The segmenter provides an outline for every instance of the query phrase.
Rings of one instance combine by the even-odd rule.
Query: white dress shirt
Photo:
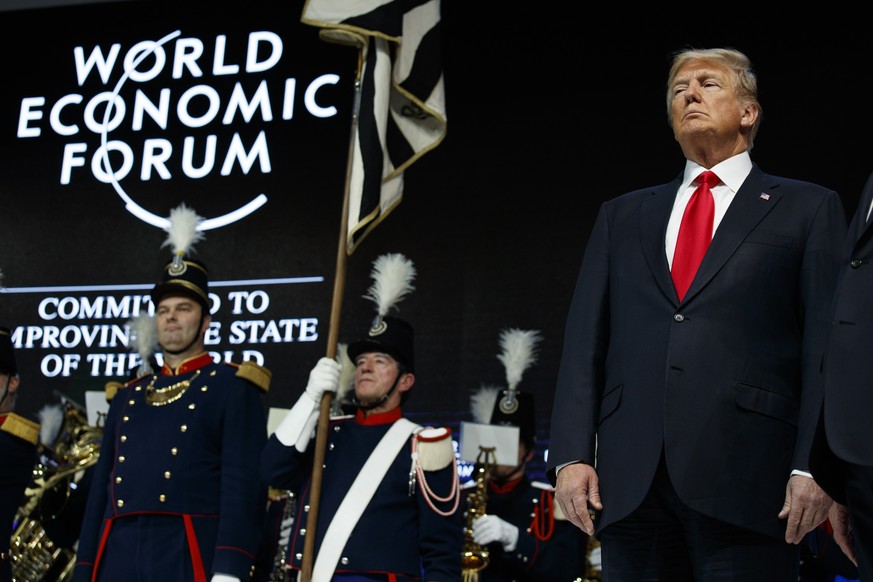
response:
[[[752,169],[752,164],[748,151],[736,155],[710,168],[722,181],[711,189],[714,200],[714,214],[713,237],[736,193]],[[668,223],[665,240],[665,248],[668,264],[671,268],[679,229],[685,209],[697,185],[694,181],[700,173],[707,169],[692,161],[687,160],[682,183],[678,189],[671,215]]]

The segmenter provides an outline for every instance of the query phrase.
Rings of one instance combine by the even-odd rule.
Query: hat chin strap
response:
[[[400,378],[401,374],[398,372],[397,376],[389,390],[374,402],[370,404],[361,403],[356,396],[352,396],[352,404],[363,411],[369,411],[381,405],[387,401],[396,388]]]
[[[9,386],[11,379],[11,375],[9,375],[6,379],[5,385],[3,387],[3,393],[1,398],[0,396],[0,405],[2,405],[5,401],[9,394]]]

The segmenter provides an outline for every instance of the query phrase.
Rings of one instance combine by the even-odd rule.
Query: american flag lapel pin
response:
[[[767,193],[761,193],[759,198],[765,201],[769,201],[770,197],[771,196]]]

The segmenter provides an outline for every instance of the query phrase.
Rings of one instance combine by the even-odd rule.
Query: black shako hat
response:
[[[208,292],[208,269],[202,262],[187,258],[180,261],[170,261],[164,267],[161,281],[151,290],[151,299],[156,308],[161,300],[168,295],[181,295],[189,297],[200,303],[204,310],[204,314],[208,314],[211,307]]]
[[[536,431],[535,407],[533,394],[519,391],[515,392],[514,399],[508,398],[509,390],[500,390],[491,415],[490,425],[517,426],[519,429],[519,438],[530,448],[534,448]]]
[[[407,322],[394,316],[383,316],[377,318],[365,337],[348,345],[347,350],[348,355],[353,362],[363,353],[372,352],[383,352],[390,355],[403,364],[407,372],[414,372],[414,332],[412,326]]]
[[[13,346],[11,338],[11,332],[9,328],[5,327],[0,327],[0,373],[11,375],[17,374],[17,365]]]

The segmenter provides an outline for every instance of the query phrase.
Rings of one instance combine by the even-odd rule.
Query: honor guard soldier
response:
[[[164,267],[162,278],[150,294],[156,309],[156,339],[163,356],[161,369],[123,384],[111,400],[80,537],[73,582],[159,581],[164,582],[223,582],[248,580],[257,548],[266,505],[266,488],[258,479],[258,462],[267,437],[264,395],[269,385],[270,372],[250,362],[240,364],[216,363],[204,347],[204,338],[211,322],[207,269],[202,263],[184,258],[177,243],[176,257]]]
[[[375,283],[368,296],[379,304],[378,314],[371,328],[362,338],[348,344],[347,353],[355,365],[353,401],[357,408],[355,416],[330,419],[318,508],[309,506],[315,442],[312,437],[324,391],[335,392],[340,384],[341,365],[334,360],[323,356],[311,371],[306,389],[269,439],[262,460],[263,478],[273,487],[300,492],[295,521],[287,553],[289,569],[302,570],[309,511],[317,511],[312,581],[459,581],[461,542],[457,534],[456,515],[459,497],[459,485],[451,433],[447,428],[424,428],[404,418],[400,410],[415,382],[414,333],[410,323],[386,314],[395,299],[409,290],[414,268],[401,254],[379,256],[374,268]]]
[[[500,342],[503,349],[499,357],[505,366],[508,388],[482,386],[471,398],[471,410],[476,423],[519,427],[517,463],[513,465],[493,465],[487,473],[486,503],[484,514],[472,521],[473,540],[488,551],[488,564],[478,572],[479,582],[541,582],[545,581],[566,582],[586,579],[586,560],[588,537],[565,518],[554,500],[553,488],[547,483],[533,480],[527,473],[527,465],[534,459],[536,442],[534,394],[518,391],[517,386],[525,369],[535,361],[535,348],[540,339],[539,331],[511,329],[501,332]]]
[[[0,518],[6,531],[0,538],[0,582],[10,582],[12,575],[10,544],[16,513],[25,500],[25,490],[32,481],[34,469],[38,460],[39,424],[13,412],[20,383],[10,328],[0,326],[0,467]]]

